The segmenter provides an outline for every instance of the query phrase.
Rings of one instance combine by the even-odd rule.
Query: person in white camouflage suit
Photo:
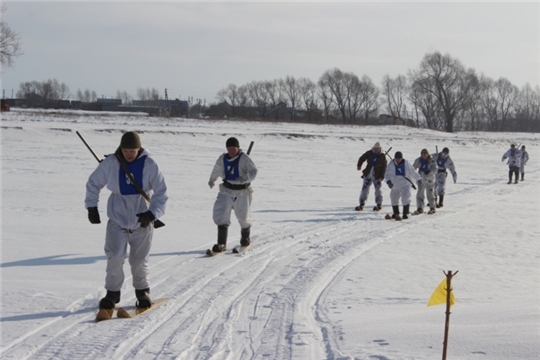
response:
[[[504,153],[501,161],[503,162],[508,158],[509,174],[508,172],[509,179],[508,184],[512,184],[512,176],[515,175],[515,179],[514,184],[518,184],[519,180],[518,178],[521,165],[521,159],[522,155],[520,151],[516,148],[515,144],[511,144],[511,148]]]
[[[529,156],[525,146],[524,144],[521,148],[521,153],[522,153],[520,169],[521,177],[521,181],[524,181],[524,179],[525,169],[524,171],[525,166],[529,159]]]
[[[228,235],[228,228],[231,223],[231,213],[233,209],[241,227],[241,237],[240,242],[241,246],[248,246],[250,243],[250,231],[252,223],[251,213],[252,193],[251,182],[255,180],[258,172],[257,168],[251,158],[240,149],[239,141],[234,137],[230,137],[226,142],[226,152],[219,156],[214,166],[208,182],[209,187],[213,188],[219,176],[224,180],[219,186],[219,192],[213,208],[213,219],[218,228],[218,237],[217,242],[212,249],[213,252],[222,252],[226,250],[227,239]]]
[[[421,179],[420,177],[410,163],[404,159],[401,152],[397,151],[393,160],[389,162],[384,177],[387,181],[386,182],[391,190],[390,197],[393,210],[393,215],[387,214],[385,218],[399,220],[408,219],[411,196],[411,188],[416,181],[421,186]],[[403,217],[400,216],[399,209],[399,203],[400,197],[403,207]]]
[[[446,180],[449,170],[452,175],[454,183],[454,185],[457,181],[457,173],[455,170],[455,166],[452,160],[449,155],[449,150],[446,146],[442,151],[442,152],[434,154],[433,158],[437,163],[438,168],[436,177],[435,190],[435,195],[436,207],[439,208],[443,207],[443,203],[445,194]]]
[[[427,149],[421,149],[421,156],[414,161],[413,166],[418,172],[422,180],[418,187],[416,198],[417,206],[417,210],[413,213],[420,214],[424,212],[423,210],[425,202],[425,196],[427,193],[427,198],[430,209],[427,214],[433,214],[436,212],[435,208],[436,206],[434,189],[435,183],[435,178],[437,171],[437,162],[432,158]]]

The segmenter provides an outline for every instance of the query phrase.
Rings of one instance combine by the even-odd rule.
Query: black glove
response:
[[[141,227],[145,228],[149,226],[151,222],[152,222],[155,220],[155,216],[153,215],[151,211],[147,211],[143,213],[136,214],[137,217],[138,215],[138,221],[141,225]]]
[[[90,207],[86,210],[88,210],[88,218],[91,224],[101,224],[99,212],[97,207]]]
[[[390,189],[392,189],[393,185],[393,183],[389,180],[388,179],[387,184]]]

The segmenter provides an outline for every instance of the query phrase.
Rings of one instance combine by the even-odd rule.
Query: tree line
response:
[[[540,131],[540,87],[532,88],[528,83],[520,89],[505,78],[494,80],[484,75],[478,75],[474,69],[465,67],[459,60],[437,52],[426,54],[417,68],[409,71],[407,75],[399,75],[394,78],[387,75],[382,79],[381,86],[377,87],[368,76],[359,77],[351,72],[344,72],[337,68],[325,71],[317,82],[304,78],[296,79],[290,75],[283,79],[267,81],[255,81],[239,86],[231,84],[217,92],[218,100],[227,106],[227,115],[234,117],[316,122],[339,122],[345,124],[365,124],[376,123],[375,118],[382,112],[401,119],[412,119],[418,126],[450,132],[459,131],[522,131],[533,132]]]
[[[208,115],[219,118],[264,119],[278,121],[301,121],[317,123],[333,123],[366,125],[378,123],[377,118],[381,113],[402,119],[412,119],[417,126],[446,131],[513,131],[540,132],[540,86],[533,88],[527,83],[520,89],[505,78],[495,80],[462,65],[459,60],[437,52],[426,54],[417,68],[408,71],[407,75],[399,75],[393,78],[386,74],[378,87],[367,75],[359,77],[352,72],[344,72],[337,68],[326,70],[316,82],[306,78],[296,78],[292,76],[268,81],[255,81],[242,85],[230,84],[216,93],[218,103],[212,104],[208,108],[200,106],[196,113],[201,114],[209,109]],[[96,102],[98,97],[96,92],[88,89],[78,90],[72,95],[67,85],[55,79],[50,79],[42,82],[34,81],[21,83],[16,97],[25,98],[30,94],[38,94],[44,101],[74,98],[83,102]],[[159,100],[163,98],[156,88],[137,88],[136,98],[146,101]],[[116,98],[121,99],[123,104],[130,104],[134,99],[128,92],[117,90]]]

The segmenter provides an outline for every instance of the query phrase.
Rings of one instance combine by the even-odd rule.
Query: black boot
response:
[[[524,173],[521,173],[521,181],[524,181]]]
[[[401,220],[401,217],[399,211],[399,206],[392,206],[393,212],[392,218],[396,220]]]
[[[107,290],[107,293],[105,297],[100,300],[99,304],[99,308],[102,309],[113,309],[115,308],[115,304],[119,303],[120,299],[120,291],[111,291]]]
[[[241,230],[241,238],[240,242],[241,246],[249,246],[250,244],[250,227],[242,229]]]
[[[152,304],[152,302],[150,296],[150,290],[151,289],[148,288],[140,290],[135,289],[136,299],[137,297],[136,307],[141,308],[150,308]]]
[[[226,250],[226,246],[228,234],[228,225],[219,225],[218,228],[218,235],[217,244],[213,246],[212,251],[215,252],[222,252]]]
[[[437,208],[442,208],[443,206],[444,195],[440,195],[439,198],[439,203],[437,204],[436,205]]]
[[[410,205],[408,204],[409,205],[404,205],[403,208],[403,217],[401,218],[405,219],[408,219],[409,211],[409,209]]]

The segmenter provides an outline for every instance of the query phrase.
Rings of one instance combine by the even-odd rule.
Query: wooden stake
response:
[[[446,360],[448,344],[449,324],[450,320],[451,296],[452,288],[451,283],[452,277],[456,275],[458,272],[457,270],[454,274],[450,269],[447,273],[443,272],[446,276],[447,280],[447,285],[446,312],[445,329],[444,336],[443,349],[442,360]]]

